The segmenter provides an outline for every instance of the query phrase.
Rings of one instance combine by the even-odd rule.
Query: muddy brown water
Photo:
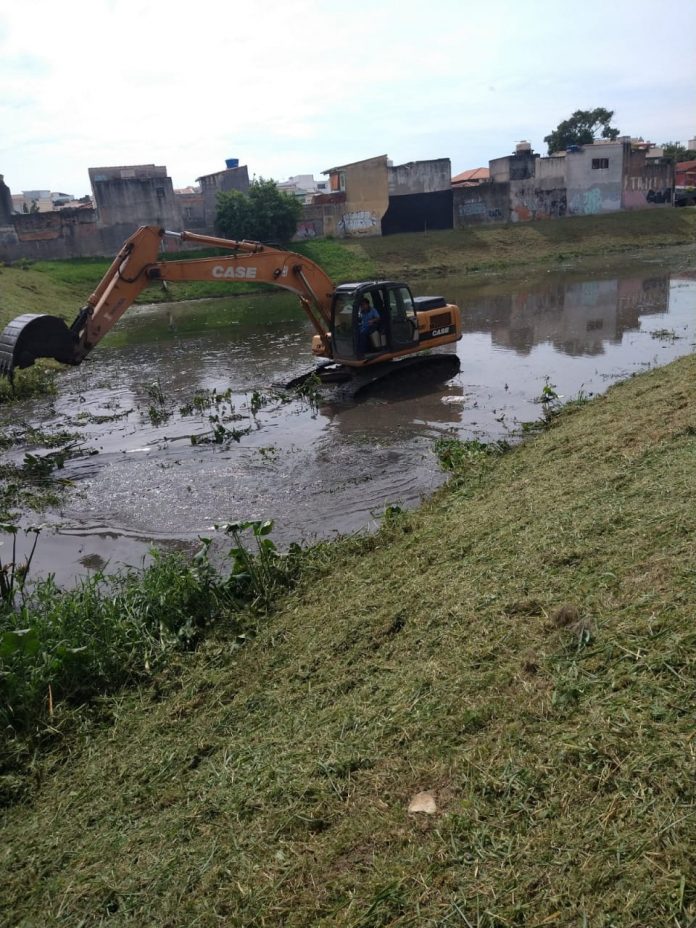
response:
[[[463,311],[464,336],[456,347],[462,371],[446,384],[415,383],[412,389],[379,393],[359,402],[335,402],[329,394],[316,405],[301,399],[285,402],[269,386],[311,367],[310,331],[293,298],[281,293],[236,298],[235,311],[242,321],[230,323],[228,300],[135,307],[84,365],[62,376],[56,401],[27,403],[17,415],[39,428],[79,430],[83,456],[68,461],[60,475],[74,482],[62,509],[41,515],[44,527],[32,567],[34,577],[53,573],[62,585],[96,569],[143,565],[151,546],[191,548],[217,524],[239,519],[274,519],[276,543],[311,542],[375,527],[388,503],[410,508],[446,480],[432,447],[439,437],[515,440],[522,423],[541,417],[538,399],[547,383],[566,399],[603,392],[610,384],[693,351],[696,335],[696,280],[649,270],[631,275],[581,280],[569,274],[551,274],[524,284],[487,284],[478,290],[454,277],[418,282],[418,293],[440,294],[459,303]],[[215,391],[226,399],[207,408],[187,409],[197,391]],[[219,445],[209,440],[216,425],[226,430]]]

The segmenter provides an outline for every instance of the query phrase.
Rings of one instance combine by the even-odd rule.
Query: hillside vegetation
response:
[[[474,444],[451,448],[452,481],[416,513],[389,512],[378,535],[318,548],[303,581],[243,636],[220,627],[199,647],[133,690],[99,701],[79,734],[63,724],[69,708],[53,706],[53,749],[33,758],[33,783],[25,803],[6,809],[0,834],[0,923],[7,926],[340,926],[364,928],[383,926],[570,926],[580,928],[688,928],[696,914],[693,711],[696,575],[696,356],[614,386],[607,395],[560,413],[538,437],[504,454]],[[408,811],[418,793],[429,812]]]

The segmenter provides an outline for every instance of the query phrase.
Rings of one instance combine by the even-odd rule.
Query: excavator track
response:
[[[332,399],[357,400],[384,389],[393,388],[403,394],[412,390],[419,391],[431,384],[441,384],[456,376],[461,368],[460,358],[454,353],[434,353],[425,355],[417,355],[362,367],[349,367],[336,362],[326,362],[285,382],[273,385],[285,389],[297,389],[312,381],[318,385],[330,387]]]
[[[419,393],[431,386],[444,383],[457,375],[461,367],[460,358],[454,353],[431,353],[411,356],[360,369],[360,373],[356,377],[352,396],[356,399],[368,398],[372,394],[384,394],[394,390],[400,398],[412,393]]]

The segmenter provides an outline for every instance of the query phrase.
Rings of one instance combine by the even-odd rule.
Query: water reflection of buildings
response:
[[[527,355],[535,345],[545,343],[553,345],[557,350],[572,356],[603,354],[606,342],[620,343],[625,332],[639,329],[641,316],[667,313],[669,297],[669,276],[650,278],[629,278],[573,282],[557,282],[542,289],[520,290],[510,293],[501,293],[478,299],[474,305],[468,305],[469,297],[462,298],[461,304],[467,308],[463,315],[464,333],[490,332],[494,345]]]

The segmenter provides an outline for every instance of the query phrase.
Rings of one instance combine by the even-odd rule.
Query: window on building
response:
[[[156,196],[162,200],[165,196],[165,189],[159,186],[155,188]]]
[[[609,163],[608,158],[593,158],[592,161],[592,170],[606,169],[609,167]]]
[[[332,192],[345,192],[345,172],[339,171],[330,175],[330,186]]]

